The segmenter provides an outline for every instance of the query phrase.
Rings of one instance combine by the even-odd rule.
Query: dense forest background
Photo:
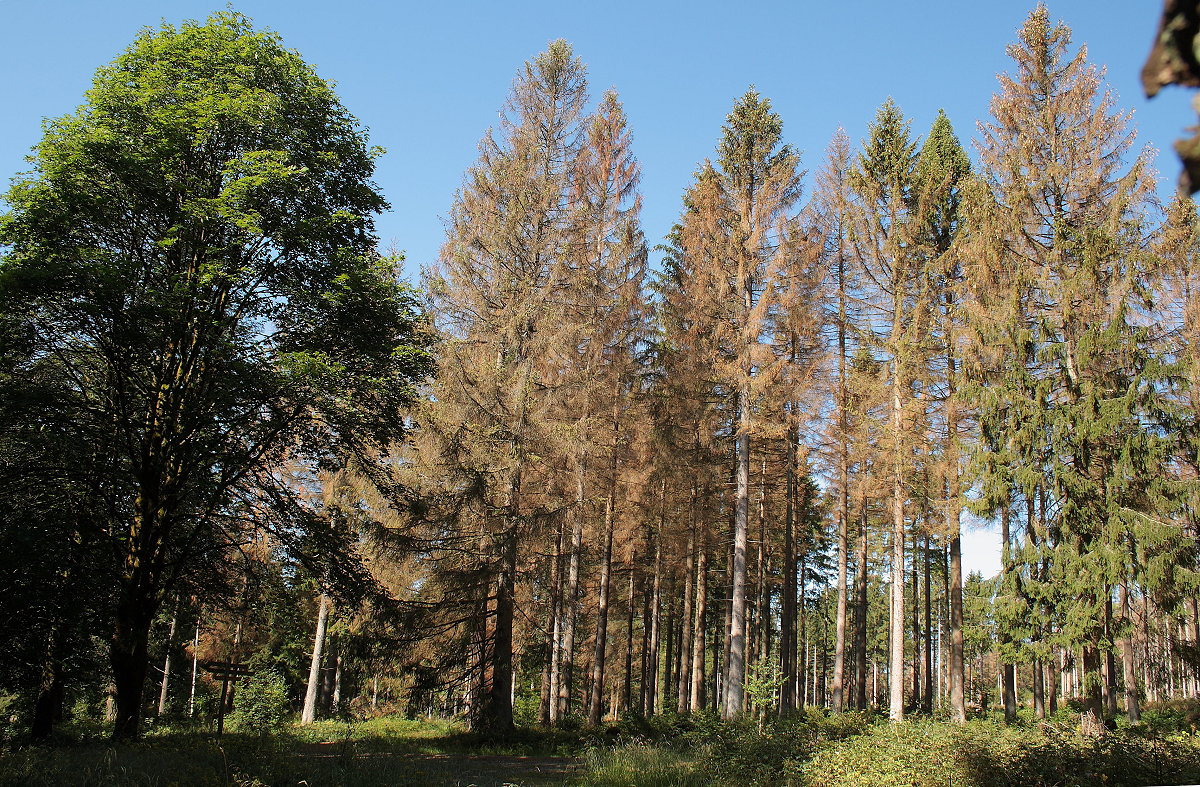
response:
[[[858,143],[836,129],[822,158],[802,162],[769,99],[752,88],[737,99],[683,198],[678,223],[661,243],[643,236],[633,135],[616,91],[592,95],[582,60],[560,40],[522,66],[449,211],[441,257],[412,284],[399,280],[400,260],[380,253],[372,217],[387,206],[371,179],[377,152],[328,84],[276,38],[235,13],[148,31],[97,76],[79,111],[48,123],[30,172],[14,180],[0,232],[0,475],[10,503],[0,513],[3,599],[0,689],[10,725],[44,738],[62,719],[106,716],[118,737],[137,737],[150,719],[197,721],[278,705],[315,717],[396,713],[465,717],[475,729],[503,735],[519,724],[597,725],[610,718],[712,710],[724,717],[787,715],[802,707],[885,709],[892,719],[943,713],[958,721],[992,703],[1045,716],[1072,702],[1095,728],[1120,714],[1136,722],[1142,701],[1200,696],[1197,332],[1200,298],[1200,224],[1191,198],[1156,199],[1152,151],[1135,148],[1131,123],[1065,25],[1038,5],[1021,30],[970,154],[945,113],[921,134],[889,99]],[[1000,524],[1002,572],[963,576],[962,512]]]

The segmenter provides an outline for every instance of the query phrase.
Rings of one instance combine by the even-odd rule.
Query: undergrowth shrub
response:
[[[785,764],[783,783],[830,787],[888,787],[899,784],[917,787],[942,787],[951,783],[965,787],[1082,787],[1099,784],[1132,787],[1150,784],[1200,782],[1200,738],[1188,735],[1152,740],[1127,731],[1094,738],[1083,736],[1076,727],[1047,724],[1027,727],[1009,727],[988,721],[974,721],[962,727],[919,721],[895,725],[877,725],[864,734],[823,747],[808,760],[797,759]]]
[[[1185,732],[1200,732],[1200,700],[1182,698],[1147,704],[1143,710],[1141,716],[1141,724],[1145,726],[1148,732],[1157,735]]]
[[[275,669],[261,669],[242,681],[233,712],[228,717],[231,729],[245,733],[264,735],[279,731],[288,724],[291,714],[287,687],[283,677]]]

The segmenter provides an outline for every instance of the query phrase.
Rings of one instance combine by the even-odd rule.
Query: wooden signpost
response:
[[[254,671],[244,663],[205,661],[200,664],[204,670],[221,680],[221,688],[217,722],[217,735],[220,736],[223,732],[224,717],[230,682],[251,675]]]

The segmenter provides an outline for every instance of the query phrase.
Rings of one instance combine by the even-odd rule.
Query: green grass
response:
[[[219,739],[203,732],[163,725],[149,730],[142,743],[113,745],[102,737],[107,731],[95,724],[69,725],[55,745],[0,748],[0,786],[103,785],[154,787],[172,785],[257,786],[294,785],[499,787],[568,784],[578,787],[754,786],[869,787],[890,785],[993,787],[1175,784],[1200,783],[1200,735],[1195,730],[1200,703],[1176,703],[1148,709],[1149,721],[1093,740],[1078,733],[1078,716],[1065,711],[1046,723],[1024,717],[1012,727],[984,717],[960,727],[944,720],[917,719],[895,726],[878,717],[853,712],[834,716],[814,711],[759,726],[751,720],[724,722],[710,714],[631,719],[597,730],[524,728],[502,741],[473,735],[455,722],[384,717],[351,723],[328,721],[263,736],[233,732]]]
[[[575,737],[569,746],[560,735],[525,731],[507,743],[479,739],[452,722],[382,718],[350,723],[328,721],[267,736],[230,733],[219,739],[207,734],[164,727],[151,730],[140,743],[114,745],[96,736],[102,729],[93,725],[68,727],[75,739],[61,739],[51,746],[22,746],[0,751],[0,786],[30,785],[34,787],[100,785],[151,787],[174,785],[302,785],[396,785],[497,787],[510,784],[535,786],[561,783],[578,767],[573,756],[550,756],[554,747],[581,755],[584,746]]]
[[[689,787],[703,787],[712,783],[711,778],[698,767],[698,753],[638,743],[612,749],[599,749],[589,752],[585,758],[586,768],[585,772],[572,780],[572,784],[594,787]]]

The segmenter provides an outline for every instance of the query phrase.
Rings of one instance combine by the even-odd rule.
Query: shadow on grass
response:
[[[490,741],[468,734],[446,723],[377,720],[353,724],[324,723],[265,736],[230,734],[218,739],[203,733],[156,731],[139,743],[115,745],[101,740],[58,741],[54,745],[17,747],[0,753],[0,785],[140,785],[311,785],[421,785],[478,786],[560,784],[582,766],[576,757],[546,753],[547,742],[534,746],[540,734],[532,730],[511,741]]]

